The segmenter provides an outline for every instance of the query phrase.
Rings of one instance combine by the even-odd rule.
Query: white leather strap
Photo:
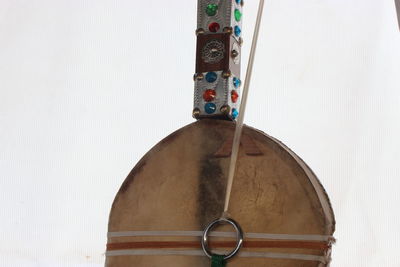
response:
[[[108,232],[108,238],[121,237],[128,237],[151,236],[185,236],[200,237],[204,234],[202,231],[125,231],[121,232]],[[246,233],[245,238],[269,239],[276,240],[287,240],[310,241],[334,241],[333,236],[321,235],[301,235],[279,234],[255,233]],[[232,232],[211,232],[209,236],[220,237],[236,237],[236,233]]]

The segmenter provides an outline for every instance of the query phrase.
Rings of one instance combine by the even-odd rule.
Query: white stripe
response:
[[[170,255],[185,256],[204,256],[204,252],[201,250],[119,250],[117,251],[107,251],[105,255],[109,257],[114,256],[146,256],[151,255],[166,256]],[[328,261],[325,257],[313,255],[297,254],[280,253],[260,252],[241,252],[237,255],[240,257],[255,258],[264,258],[285,259],[289,259],[311,261],[317,261],[326,264]],[[223,254],[223,252],[217,252],[215,253],[219,253]]]
[[[151,236],[182,236],[201,237],[204,233],[201,231],[127,231],[123,232],[108,232],[108,238],[121,237],[128,237]],[[332,241],[335,239],[331,236],[319,235],[299,235],[277,234],[251,233],[245,234],[245,238],[269,239],[282,240],[288,240],[311,241]],[[209,236],[220,237],[236,237],[236,233],[232,232],[211,232]]]

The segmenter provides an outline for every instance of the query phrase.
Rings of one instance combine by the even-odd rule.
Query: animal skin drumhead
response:
[[[191,124],[171,134],[151,149],[137,164],[123,183],[115,198],[109,218],[106,267],[144,266],[149,267],[210,267],[210,259],[203,254],[200,246],[201,232],[214,220],[221,216],[224,206],[225,194],[232,141],[236,123],[229,121],[204,119]],[[255,129],[245,126],[243,131],[231,196],[229,215],[240,224],[245,236],[243,246],[239,254],[227,262],[228,267],[248,266],[289,267],[315,267],[328,266],[334,229],[334,216],[327,194],[310,168],[297,156],[279,141]],[[215,251],[228,252],[234,248],[236,243],[234,229],[226,225],[214,229],[209,246]]]

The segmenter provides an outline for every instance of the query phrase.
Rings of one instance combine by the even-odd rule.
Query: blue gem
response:
[[[211,114],[215,112],[216,110],[216,105],[213,103],[207,103],[205,106],[205,111],[207,114]]]
[[[237,110],[238,109],[233,108],[232,111],[232,118],[235,119],[238,117],[239,113]]]
[[[236,0],[236,3],[239,4],[241,3],[241,0]]]
[[[241,84],[241,80],[235,77],[233,79],[233,84],[235,88],[239,88]]]
[[[236,37],[240,37],[241,33],[241,28],[239,26],[235,26],[234,28],[234,32]]]
[[[218,75],[214,72],[208,72],[205,77],[206,81],[210,83],[212,83],[216,81],[218,77]]]

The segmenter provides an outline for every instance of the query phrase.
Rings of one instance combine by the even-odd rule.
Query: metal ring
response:
[[[241,228],[237,222],[232,219],[228,218],[221,218],[214,221],[204,230],[201,242],[202,248],[205,254],[210,258],[214,255],[210,250],[208,244],[208,236],[210,231],[218,224],[229,224],[233,226],[236,232],[236,236],[237,242],[235,249],[227,255],[222,255],[224,256],[224,260],[227,260],[233,257],[238,253],[242,246],[243,242],[243,232]]]

